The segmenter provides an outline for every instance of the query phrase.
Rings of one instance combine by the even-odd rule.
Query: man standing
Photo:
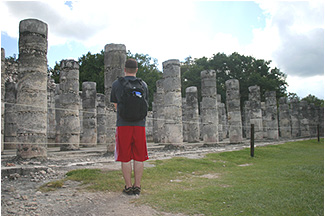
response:
[[[140,79],[135,77],[138,70],[138,65],[136,59],[128,59],[125,64],[125,77],[113,81],[110,101],[113,102],[117,110],[115,158],[116,161],[120,161],[125,185],[123,192],[128,195],[139,195],[141,190],[141,182],[144,166],[143,162],[149,159],[148,157],[146,140],[145,123],[145,117],[147,113],[148,103],[148,88],[146,83]],[[132,167],[131,160],[133,160],[134,179],[134,183],[132,186]]]

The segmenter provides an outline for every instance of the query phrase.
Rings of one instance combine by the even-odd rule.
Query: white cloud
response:
[[[323,1],[302,1],[298,2],[284,1],[258,1],[260,7],[264,10],[267,17],[266,27],[257,34],[255,34],[254,42],[259,42],[252,45],[260,44],[262,48],[264,42],[265,46],[265,55],[271,56],[271,58],[280,69],[289,75],[294,75],[302,77],[324,74],[324,5]]]
[[[295,93],[301,98],[303,98],[311,94],[321,99],[324,99],[324,76],[316,75],[318,76],[307,77],[302,79],[301,77],[288,75],[287,79],[287,83],[288,81],[289,85],[287,89],[288,92]]]
[[[287,1],[258,1],[259,6],[263,9],[266,17],[266,26],[262,29],[255,29],[253,43],[246,48],[246,53],[254,53],[255,57],[273,61],[272,67],[276,66],[283,72],[288,75],[287,79],[288,87],[286,91],[296,93],[302,98],[310,94],[314,95],[320,98],[324,99],[324,5],[323,1],[301,1],[297,2]]]
[[[273,61],[272,67],[276,66],[288,75],[288,82],[291,88],[297,84],[297,78],[302,80],[307,76],[313,76],[309,81],[319,83],[320,78],[314,75],[324,76],[324,1],[305,1],[301,2],[281,1],[257,1],[263,11],[266,18],[266,23],[265,27],[254,29],[252,43],[245,46],[241,45],[238,39],[232,35],[224,33],[213,26],[193,30],[192,23],[201,24],[196,15],[195,1],[141,1],[87,0],[73,1],[71,8],[62,1],[55,1],[25,1],[21,2],[9,1],[0,1],[0,18],[7,22],[1,22],[1,30],[5,32],[11,37],[18,38],[18,27],[21,20],[28,18],[34,18],[42,20],[49,25],[49,52],[52,46],[59,45],[68,45],[72,42],[83,45],[88,49],[96,47],[98,53],[108,43],[121,43],[126,45],[127,49],[134,53],[144,53],[158,59],[160,64],[164,61],[170,59],[178,59],[182,61],[185,57],[190,56],[199,58],[203,56],[209,57],[218,52],[229,54],[236,52],[262,59]]]

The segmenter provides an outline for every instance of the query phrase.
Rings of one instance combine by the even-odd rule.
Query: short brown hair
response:
[[[125,68],[135,69],[138,68],[138,64],[136,60],[131,58],[129,59],[125,62]]]

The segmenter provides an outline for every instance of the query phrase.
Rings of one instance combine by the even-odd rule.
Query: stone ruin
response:
[[[56,84],[47,74],[47,24],[34,18],[20,21],[19,30],[19,57],[17,62],[5,59],[5,50],[1,47],[1,112],[2,124],[1,129],[2,149],[16,149],[18,157],[23,159],[38,158],[47,159],[47,147],[53,146],[60,147],[60,151],[77,150],[81,147],[93,147],[99,145],[107,145],[107,152],[114,152],[116,111],[109,101],[112,82],[120,76],[124,76],[124,64],[126,60],[126,47],[122,44],[107,44],[104,49],[105,83],[105,94],[96,93],[96,82],[83,82],[81,91],[79,91],[79,63],[73,60],[61,60],[60,84]],[[275,91],[265,92],[265,102],[261,102],[260,86],[249,86],[249,99],[241,107],[240,102],[239,80],[233,79],[226,81],[226,102],[221,102],[221,97],[217,94],[216,81],[216,74],[214,70],[206,70],[201,72],[201,89],[202,101],[199,108],[197,87],[187,87],[184,100],[181,95],[181,84],[180,61],[173,59],[163,62],[163,79],[157,81],[152,107],[153,111],[148,113],[146,130],[148,142],[176,146],[180,144],[195,143],[217,144],[223,141],[229,144],[242,143],[246,139],[250,139],[250,125],[254,124],[255,133],[254,138],[258,140],[272,140],[317,137],[317,125],[319,125],[321,137],[324,131],[324,108],[319,108],[304,101],[290,100],[282,96],[277,103]]]

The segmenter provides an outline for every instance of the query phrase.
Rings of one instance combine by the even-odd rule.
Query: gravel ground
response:
[[[36,160],[32,160],[25,162],[16,160],[14,150],[6,150],[2,156],[1,177],[1,215],[6,216],[33,216],[37,215],[46,216],[134,216],[175,215],[169,213],[159,212],[148,206],[142,205],[136,205],[137,196],[126,196],[119,192],[88,192],[80,188],[79,182],[71,181],[66,181],[63,187],[55,191],[45,193],[39,192],[39,187],[48,182],[62,179],[68,171],[75,169],[88,168],[98,168],[108,170],[120,170],[120,163],[114,162],[113,155],[106,155],[106,147],[102,146],[94,148],[82,148],[78,151],[70,152],[59,152],[59,148],[49,148],[47,161],[41,162]],[[182,145],[175,147],[150,144],[148,146],[150,160],[171,158],[177,156],[181,156],[191,158],[199,158],[205,156],[206,153],[238,150],[247,147],[249,143],[230,145],[226,143],[205,145],[199,143],[195,144]],[[274,142],[254,143],[258,146],[283,143],[283,141]],[[145,167],[153,166],[149,162],[145,162]]]

